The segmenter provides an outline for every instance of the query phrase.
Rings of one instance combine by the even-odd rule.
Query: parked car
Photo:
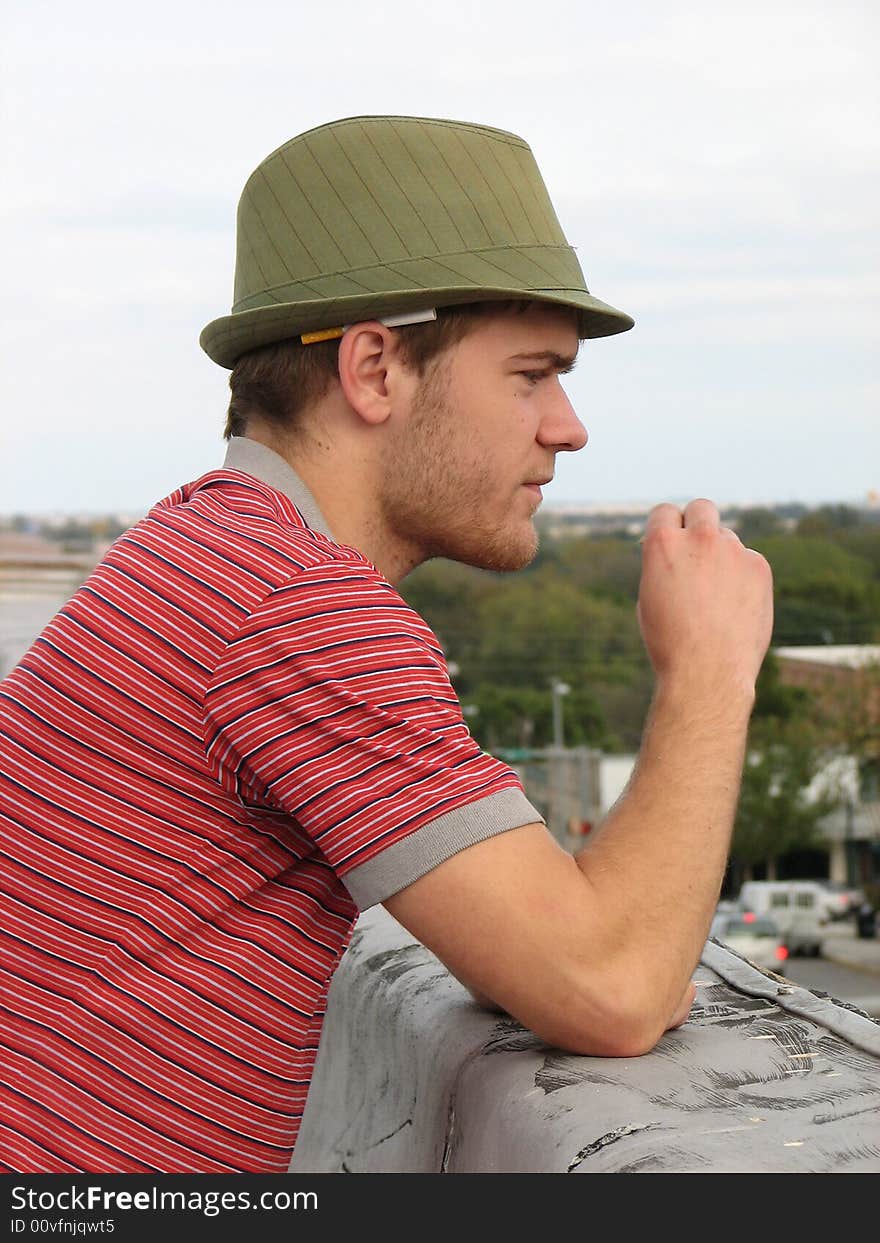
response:
[[[747,882],[742,886],[738,899],[739,908],[759,916],[768,916],[776,922],[781,931],[790,954],[817,957],[821,954],[824,929],[828,922],[824,900],[825,891],[816,880],[789,880],[785,881],[759,881]]]
[[[710,929],[711,936],[760,967],[778,970],[788,957],[789,953],[783,934],[777,923],[770,917],[757,915],[749,910],[734,913],[724,912],[716,914]]]

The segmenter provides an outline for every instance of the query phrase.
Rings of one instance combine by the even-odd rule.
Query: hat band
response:
[[[233,314],[273,305],[320,301],[417,289],[436,290],[451,288],[506,288],[523,290],[579,289],[587,292],[582,271],[572,248],[566,245],[524,245],[487,248],[405,259],[315,276],[302,280],[279,283],[239,298],[232,307]]]

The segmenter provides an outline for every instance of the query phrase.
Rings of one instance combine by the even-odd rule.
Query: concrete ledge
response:
[[[291,1170],[298,1173],[335,1172],[880,1172],[880,1024],[858,1011],[759,970],[718,943],[708,943],[696,975],[699,995],[690,1019],[643,1058],[607,1059],[577,1056],[547,1046],[513,1020],[482,1011],[442,965],[379,906],[362,916],[332,984],[317,1066]]]

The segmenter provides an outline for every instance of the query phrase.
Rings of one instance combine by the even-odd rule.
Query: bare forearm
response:
[[[684,689],[660,689],[656,695],[637,765],[627,790],[576,861],[606,919],[610,945],[624,962],[631,958],[634,973],[646,972],[650,987],[676,1005],[699,957],[717,900],[729,849],[741,777],[746,731],[753,696],[746,690],[718,687],[718,694],[697,696]]]

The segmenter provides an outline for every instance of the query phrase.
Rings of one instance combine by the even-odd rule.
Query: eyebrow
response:
[[[559,372],[569,372],[573,370],[576,364],[577,355],[561,355],[553,351],[538,351],[536,352],[527,352],[516,354],[510,357],[508,361],[513,362],[529,361],[542,362],[548,366],[552,366]]]

